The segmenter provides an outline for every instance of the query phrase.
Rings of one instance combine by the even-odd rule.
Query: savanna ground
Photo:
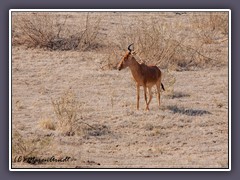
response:
[[[184,13],[168,12],[100,12],[12,12],[12,168],[19,168],[228,168],[228,12],[188,12]],[[155,64],[163,71],[163,81],[166,91],[161,91],[161,107],[158,109],[156,89],[150,107],[150,111],[145,111],[145,106],[142,87],[140,97],[140,110],[136,110],[136,88],[129,68],[118,72],[115,67],[121,59],[130,43],[134,43],[134,48],[136,52],[136,59],[147,64]],[[54,156],[55,159],[61,159],[65,162],[43,161]]]

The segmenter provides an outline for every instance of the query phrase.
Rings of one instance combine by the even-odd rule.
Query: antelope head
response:
[[[130,65],[133,53],[133,49],[132,51],[131,46],[134,44],[130,44],[128,47],[128,50],[118,65],[117,68],[120,72],[121,69],[123,69],[129,66]]]

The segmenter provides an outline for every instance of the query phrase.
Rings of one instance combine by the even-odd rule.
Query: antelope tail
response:
[[[161,83],[161,86],[164,91],[165,91],[164,85]]]

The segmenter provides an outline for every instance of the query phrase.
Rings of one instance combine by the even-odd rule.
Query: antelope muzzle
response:
[[[119,64],[117,67],[118,70],[120,71],[122,68],[122,64]]]

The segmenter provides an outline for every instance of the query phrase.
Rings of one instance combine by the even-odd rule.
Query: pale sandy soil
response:
[[[167,92],[162,92],[160,110],[157,105],[156,92],[150,105],[150,111],[145,111],[145,105],[143,99],[143,93],[141,88],[140,110],[136,110],[136,90],[129,69],[118,71],[114,69],[102,70],[100,67],[104,57],[101,53],[93,51],[88,52],[72,51],[46,51],[39,49],[27,49],[23,47],[14,47],[12,57],[12,124],[22,135],[24,139],[31,137],[39,139],[51,137],[50,145],[42,149],[38,155],[40,157],[47,157],[54,156],[59,157],[70,156],[72,161],[65,163],[46,163],[34,165],[26,163],[13,163],[13,167],[44,168],[48,167],[61,168],[133,168],[228,168],[228,67],[224,66],[192,71],[172,71],[171,75],[176,78],[173,95],[169,95],[167,77],[163,81]],[[87,124],[102,127],[100,132],[89,130],[88,134],[68,136],[63,135],[56,130],[43,129],[38,123],[43,119],[50,119],[57,122],[50,99],[56,99],[70,88],[76,95],[76,99],[81,104],[76,114]],[[86,129],[89,127],[82,125]]]

